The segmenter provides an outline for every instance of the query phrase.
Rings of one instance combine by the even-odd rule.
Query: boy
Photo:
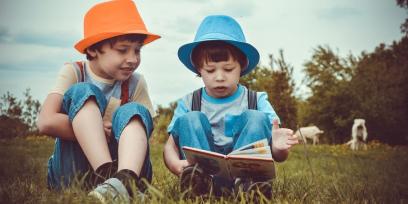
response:
[[[283,161],[287,158],[289,149],[298,142],[291,129],[279,128],[277,115],[268,101],[266,92],[258,92],[254,104],[250,105],[253,101],[251,102],[248,89],[239,84],[240,77],[248,73],[255,68],[259,60],[259,52],[251,45],[246,43],[244,35],[240,26],[232,17],[220,15],[206,17],[200,25],[197,31],[194,42],[186,44],[180,47],[178,53],[179,58],[186,67],[202,78],[205,87],[187,95],[179,100],[171,122],[168,127],[169,137],[164,150],[164,158],[166,165],[171,172],[180,177],[181,191],[186,190],[192,181],[192,195],[200,195],[208,193],[214,183],[215,194],[220,194],[225,189],[239,188],[249,192],[258,188],[266,197],[271,198],[271,184],[266,180],[261,178],[245,179],[237,178],[231,181],[209,175],[200,166],[194,166],[187,161],[180,147],[187,146],[227,154],[238,148],[266,137],[271,145],[272,154],[275,161]]]
[[[97,4],[88,11],[84,18],[84,39],[80,40],[74,47],[81,53],[86,54],[87,61],[65,64],[62,69],[57,79],[57,83],[46,98],[38,119],[38,127],[41,133],[56,137],[54,152],[48,162],[48,188],[58,190],[71,185],[76,178],[83,179],[87,187],[94,187],[98,185],[90,194],[104,201],[109,198],[116,198],[128,203],[132,182],[141,191],[146,190],[141,179],[143,178],[150,182],[152,178],[152,168],[149,156],[148,140],[152,130],[152,117],[154,113],[152,105],[143,76],[134,72],[140,64],[140,51],[142,46],[161,37],[148,32],[135,4],[129,0],[117,0]]]

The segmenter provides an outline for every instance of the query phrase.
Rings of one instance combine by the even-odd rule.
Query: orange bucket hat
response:
[[[86,48],[100,41],[121,35],[128,34],[144,34],[148,37],[144,40],[144,44],[149,43],[161,37],[160,36],[147,31],[146,27],[138,11],[134,2],[130,0],[114,0],[95,5],[87,12],[84,18],[84,38],[77,43],[76,43],[75,47],[79,52],[84,53]]]

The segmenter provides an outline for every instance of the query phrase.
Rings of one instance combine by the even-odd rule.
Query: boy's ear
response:
[[[85,52],[93,58],[96,58],[97,54],[96,52],[98,51],[92,49],[86,48]]]

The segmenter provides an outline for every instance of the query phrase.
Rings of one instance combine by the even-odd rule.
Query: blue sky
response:
[[[283,49],[286,61],[294,66],[295,81],[298,86],[304,75],[302,71],[304,62],[310,59],[314,49],[319,45],[327,45],[336,50],[342,57],[350,53],[358,55],[363,51],[371,52],[380,43],[390,44],[402,37],[399,27],[407,16],[407,12],[397,6],[395,0],[344,0],[340,1],[326,0],[290,1],[278,0],[258,0],[254,1],[240,0],[178,0],[174,1],[156,0],[137,0],[135,1],[147,27],[151,32],[159,34],[162,38],[144,47],[142,51],[142,63],[137,71],[145,75],[154,105],[167,105],[189,92],[201,86],[202,82],[183,66],[177,57],[177,49],[182,45],[192,41],[197,26],[207,14],[225,14],[235,17],[242,26],[248,42],[255,46],[261,52],[261,65],[268,65],[268,54],[278,55],[279,49]],[[92,5],[102,1],[90,0],[40,0],[36,1],[24,0],[0,0],[0,96],[8,91],[21,98],[24,90],[29,87],[34,98],[43,101],[55,82],[55,78],[61,66],[66,62],[85,59],[72,46],[82,38],[82,29],[83,15]]]

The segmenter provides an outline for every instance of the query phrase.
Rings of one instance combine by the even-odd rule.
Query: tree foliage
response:
[[[408,0],[395,0],[397,1],[397,5],[402,8],[406,9],[408,13]],[[404,23],[401,24],[401,28],[400,26],[402,32],[408,35],[408,18],[406,18]]]
[[[408,130],[405,128],[408,124],[408,45],[408,37],[404,37],[401,41],[395,42],[389,48],[382,44],[376,48],[374,52],[370,54],[363,54],[355,71],[354,77],[351,81],[350,86],[353,91],[353,97],[357,105],[355,111],[366,118],[368,122],[368,127],[371,132],[371,137],[391,144],[402,144],[408,142]]]
[[[374,52],[369,54],[364,53],[358,58],[351,56],[344,59],[340,57],[328,47],[319,47],[315,50],[311,60],[305,64],[306,84],[311,90],[312,94],[305,102],[301,103],[301,123],[307,125],[314,124],[325,130],[325,137],[332,143],[340,143],[345,142],[350,138],[353,119],[358,118],[366,119],[370,139],[376,139],[391,144],[404,144],[408,142],[408,131],[404,128],[408,123],[408,87],[407,83],[408,77],[408,38],[404,37],[401,41],[395,42],[390,48],[382,44],[376,48]]]
[[[152,140],[159,143],[164,143],[167,139],[168,137],[167,128],[170,123],[173,116],[173,114],[177,104],[176,102],[172,102],[169,107],[164,107],[160,105],[159,105],[156,110],[156,116],[154,119],[154,128]]]
[[[315,49],[311,60],[304,64],[306,76],[304,80],[310,89],[312,94],[306,101],[307,102],[302,117],[303,121],[299,121],[301,125],[299,126],[315,125],[323,129],[328,137],[326,137],[330,142],[334,143],[343,142],[347,136],[349,121],[351,121],[350,107],[353,106],[353,100],[350,100],[351,94],[348,90],[348,84],[352,76],[352,70],[356,63],[354,57],[350,56],[346,59],[341,58],[332,50],[328,47],[319,46]]]
[[[30,93],[30,89],[26,89],[24,93],[24,100],[19,100],[9,92],[3,95],[0,99],[0,138],[9,138],[13,137],[24,136],[28,134],[33,134],[37,133],[36,121],[38,112],[39,112],[40,104],[38,100],[33,99]]]

